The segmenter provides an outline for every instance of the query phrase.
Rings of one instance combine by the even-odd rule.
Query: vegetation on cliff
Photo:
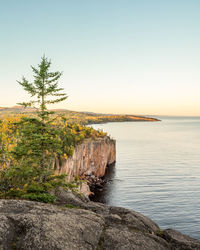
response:
[[[51,63],[43,56],[41,62],[38,66],[38,68],[32,67],[34,74],[34,80],[32,84],[23,77],[20,83],[27,92],[36,99],[20,103],[24,107],[34,107],[36,110],[34,117],[21,115],[13,117],[6,117],[0,121],[0,198],[22,198],[47,202],[52,202],[56,199],[53,195],[49,194],[49,190],[53,189],[60,186],[65,187],[69,185],[65,180],[65,175],[54,175],[53,162],[55,158],[66,158],[72,155],[75,145],[88,137],[103,137],[106,133],[76,124],[69,124],[64,117],[57,118],[53,116],[54,112],[47,110],[47,105],[63,101],[67,98],[66,94],[61,93],[62,89],[58,87],[58,80],[61,76],[61,72],[50,72],[49,70]]]

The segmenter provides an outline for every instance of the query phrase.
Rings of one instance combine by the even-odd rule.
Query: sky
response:
[[[52,61],[52,71],[62,71],[63,75],[59,82],[59,86],[64,88],[69,97],[65,102],[56,105],[53,107],[79,111],[87,111],[105,113],[148,115],[177,115],[200,116],[200,0],[194,0],[48,0],[0,0],[0,107],[13,106],[20,102],[29,100],[28,95],[17,82],[24,76],[29,80],[33,81],[32,72],[30,65],[37,66],[44,54]]]

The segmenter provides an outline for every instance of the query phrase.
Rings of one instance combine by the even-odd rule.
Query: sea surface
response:
[[[101,129],[107,132],[112,138],[116,139],[117,153],[117,158],[115,166],[108,169],[107,182],[104,189],[96,199],[109,205],[120,206],[135,210],[147,216],[156,222],[162,229],[169,228],[176,229],[195,238],[200,239],[200,118],[174,117],[160,117],[161,122],[129,122],[100,124],[92,125],[92,127]]]

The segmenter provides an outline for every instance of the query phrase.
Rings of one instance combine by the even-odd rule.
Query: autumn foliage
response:
[[[16,198],[18,197],[40,201],[51,202],[56,198],[46,194],[48,190],[57,186],[62,185],[67,187],[67,183],[65,181],[65,176],[55,176],[52,170],[52,163],[56,157],[62,159],[66,159],[72,155],[75,147],[86,139],[92,139],[94,140],[106,136],[106,133],[100,130],[96,130],[91,127],[74,123],[70,123],[65,119],[60,117],[51,124],[48,136],[51,136],[55,139],[54,144],[51,140],[51,144],[47,144],[43,150],[45,167],[45,171],[41,170],[41,165],[38,161],[41,152],[40,143],[41,138],[38,137],[38,143],[35,137],[38,134],[37,127],[31,123],[29,128],[26,127],[24,132],[23,122],[27,122],[26,117],[21,115],[13,117],[4,117],[0,122],[0,183],[0,198]]]
[[[54,202],[56,197],[50,193],[50,189],[55,189],[61,187],[66,188],[70,185],[66,181],[65,175],[55,175],[53,165],[56,158],[66,158],[72,155],[75,146],[86,138],[94,138],[106,136],[102,131],[97,131],[91,128],[76,124],[71,124],[68,120],[63,117],[55,117],[54,112],[47,109],[47,105],[57,103],[63,101],[67,98],[66,94],[62,93],[63,89],[58,87],[58,81],[62,74],[58,71],[54,72],[50,71],[51,62],[44,55],[38,67],[32,67],[34,79],[31,83],[24,77],[18,82],[31,97],[30,101],[20,103],[24,108],[31,107],[36,110],[34,116],[27,116],[21,115],[13,117],[5,117],[0,120],[0,198],[16,198],[27,199],[45,202]]]

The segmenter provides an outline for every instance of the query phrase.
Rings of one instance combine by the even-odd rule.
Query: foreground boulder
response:
[[[200,249],[200,242],[173,230],[167,230],[161,231],[157,225],[148,218],[136,212],[121,208],[107,206],[103,204],[83,201],[71,193],[64,195],[64,200],[62,205],[53,205],[21,200],[0,200],[0,250],[18,249],[27,250],[31,249],[52,250],[56,249],[71,250],[97,249],[120,250],[130,249],[143,250],[147,250],[188,249]]]

